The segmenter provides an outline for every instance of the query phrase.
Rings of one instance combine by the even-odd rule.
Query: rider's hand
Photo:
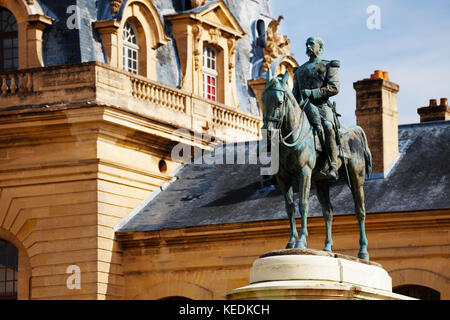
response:
[[[308,98],[312,96],[312,90],[308,89],[303,89],[301,92],[301,94],[304,99]]]

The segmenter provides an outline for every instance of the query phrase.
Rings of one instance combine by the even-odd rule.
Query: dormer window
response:
[[[18,68],[18,29],[16,19],[10,11],[0,7],[0,72],[4,71],[13,70]]]
[[[204,97],[209,100],[217,101],[217,78],[218,74],[217,69],[217,52],[213,47],[205,45],[203,51],[203,87]]]
[[[139,62],[139,49],[136,29],[132,23],[126,21],[123,31],[123,68],[124,70],[132,73],[137,74],[139,69],[138,60]]]

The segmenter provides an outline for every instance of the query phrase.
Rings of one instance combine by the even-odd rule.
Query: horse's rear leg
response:
[[[287,249],[294,248],[294,246],[298,237],[295,220],[295,206],[293,196],[293,190],[292,185],[287,186],[282,180],[277,177],[278,185],[284,197],[285,201],[285,206],[287,214],[289,218],[290,226],[290,237],[289,241],[286,246]]]
[[[308,210],[309,206],[308,201],[310,192],[311,182],[311,169],[307,168],[303,168],[302,173],[299,179],[299,209],[301,216],[302,225],[301,226],[300,236],[299,240],[295,243],[295,248],[307,248],[307,238],[308,234],[307,229],[307,222]]]
[[[359,239],[360,249],[358,254],[358,258],[369,261],[369,254],[367,250],[368,242],[365,231],[365,220],[366,214],[365,210],[364,193],[363,187],[364,186],[360,185],[355,187],[352,191],[352,193],[355,205],[355,212],[358,220],[360,235],[360,241]]]
[[[326,251],[331,252],[333,247],[332,234],[332,226],[333,214],[329,196],[329,191],[330,185],[328,181],[319,181],[315,183],[315,187],[318,199],[320,203],[325,222],[326,230],[325,246],[323,250]]]

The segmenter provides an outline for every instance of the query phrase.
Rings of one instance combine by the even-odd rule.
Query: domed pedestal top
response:
[[[371,299],[412,299],[412,298],[392,293],[392,280],[388,273],[378,263],[361,260],[357,258],[339,254],[309,249],[286,249],[268,252],[262,255],[254,262],[250,272],[250,285],[230,291],[224,296],[230,300],[251,300],[294,299],[298,300],[327,299]]]
[[[262,255],[254,263],[250,273],[250,284],[267,281],[294,280],[306,280],[329,281],[367,287],[392,292],[392,280],[388,273],[378,263],[370,262],[352,257],[334,253],[309,249],[287,249],[283,250],[272,251]]]

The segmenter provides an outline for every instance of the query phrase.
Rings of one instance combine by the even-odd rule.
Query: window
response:
[[[17,290],[18,268],[18,251],[16,247],[10,243],[1,239],[0,240],[0,299],[17,299]]]
[[[0,7],[0,72],[17,69],[18,67],[18,40],[17,31],[18,29],[16,19],[10,11]]]
[[[130,22],[126,22],[123,31],[123,70],[136,74],[138,73],[139,49],[137,35],[135,28]]]
[[[217,75],[218,77],[216,60],[217,56],[217,53],[215,49],[209,46],[204,46],[203,55],[203,90],[205,98],[213,101],[217,101]]]

